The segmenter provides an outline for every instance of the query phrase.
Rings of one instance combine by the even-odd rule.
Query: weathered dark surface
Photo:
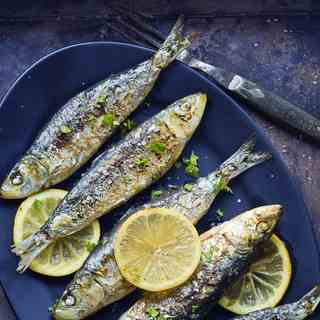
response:
[[[278,11],[280,14],[261,17],[227,17],[213,19],[199,18],[188,19],[188,29],[203,33],[193,51],[197,57],[243,75],[300,106],[320,119],[320,111],[318,104],[320,97],[320,47],[319,43],[320,17],[307,15],[312,9],[314,16],[320,7],[319,1],[274,1],[254,1],[232,2],[237,4],[221,12],[216,1],[190,1],[185,1],[186,10],[194,14],[200,12],[205,15],[214,14],[224,15],[229,12],[233,15],[243,12],[258,14],[265,10],[271,12]],[[77,7],[66,1],[55,1],[49,8],[44,5],[45,1],[39,1],[43,8],[32,8],[29,3],[20,1],[24,10],[13,10],[0,4],[0,96],[4,93],[19,74],[44,55],[64,46],[85,41],[122,40],[120,36],[110,31],[106,23],[108,12],[107,8],[110,1],[97,1],[93,7],[92,1],[79,1]],[[311,144],[251,112],[250,113],[258,124],[271,140],[288,166],[292,175],[300,186],[307,205],[319,240],[320,240],[320,216],[317,211],[320,206],[319,181],[320,154],[319,147]],[[146,7],[155,14],[164,13],[173,14],[177,9],[177,1],[159,1],[151,6],[149,1],[136,0],[129,3],[128,8],[134,9],[141,2],[140,9]],[[9,320],[14,319],[7,307],[4,298],[0,294],[0,319]],[[173,21],[162,18],[154,24],[164,31],[168,30]],[[290,4],[290,14],[299,14],[299,16],[286,17],[282,15],[287,11]],[[11,15],[19,16],[19,19],[7,19]],[[37,18],[38,22],[23,22]],[[221,3],[227,8],[227,0]],[[216,3],[206,7],[206,3]],[[197,8],[192,7],[197,2]]]

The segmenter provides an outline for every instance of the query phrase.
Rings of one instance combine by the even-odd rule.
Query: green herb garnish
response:
[[[43,201],[37,199],[33,202],[32,206],[34,209],[39,210],[43,207]]]
[[[186,174],[193,177],[197,177],[199,175],[199,171],[198,162],[199,157],[192,151],[192,152],[189,159],[184,159],[183,161],[185,165],[185,170]]]
[[[113,114],[109,113],[107,115],[106,113],[103,117],[102,122],[103,126],[108,127],[112,127],[114,122],[114,119]]]
[[[184,190],[189,191],[189,192],[192,191],[193,185],[188,183],[183,186]]]
[[[60,131],[65,134],[67,134],[72,132],[72,130],[69,126],[65,125],[64,125],[60,127]]]
[[[232,189],[228,186],[228,181],[225,177],[221,175],[216,183],[215,183],[213,192],[215,196],[219,194],[222,191],[230,193],[232,193]]]
[[[199,308],[199,306],[197,305],[192,305],[191,308],[192,313],[196,313]]]
[[[163,154],[166,149],[165,145],[162,143],[158,142],[154,142],[149,145],[150,150],[157,155],[159,155]]]
[[[159,314],[159,312],[154,308],[151,307],[146,310],[147,315],[153,319],[157,319],[157,318]]]
[[[100,105],[105,104],[107,96],[106,98],[106,95],[101,95],[99,96],[98,97],[96,101],[96,103]]]
[[[121,135],[123,136],[127,134],[129,132],[134,128],[136,127],[136,125],[133,120],[128,119],[122,123],[120,131]]]
[[[96,243],[91,242],[87,242],[86,244],[86,248],[88,252],[92,252],[95,248],[97,245]]]
[[[149,162],[149,159],[145,158],[141,159],[140,159],[136,161],[136,164],[141,168],[143,168],[147,166]]]
[[[216,212],[216,213],[219,218],[223,218],[224,216],[224,212],[220,209],[219,208]]]
[[[163,194],[163,191],[161,190],[152,190],[151,193],[151,199],[155,199],[159,197]]]
[[[212,261],[213,256],[214,252],[218,249],[214,246],[210,246],[208,250],[204,252],[202,252],[201,257],[201,261],[205,263],[208,263]]]
[[[88,119],[88,123],[92,126],[94,126],[96,123],[97,119],[95,115],[91,114]]]

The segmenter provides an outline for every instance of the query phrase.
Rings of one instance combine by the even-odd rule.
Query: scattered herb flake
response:
[[[199,308],[199,306],[197,305],[192,305],[191,308],[192,313],[196,313]]]
[[[37,199],[33,202],[32,206],[34,209],[39,210],[43,207],[43,201]]]
[[[192,151],[192,152],[189,159],[184,159],[183,161],[185,165],[185,170],[186,174],[193,177],[197,177],[199,175],[199,171],[198,162],[199,157]]]
[[[161,190],[152,190],[151,193],[151,199],[155,199],[159,197],[163,194],[163,191]]]
[[[124,136],[129,132],[136,127],[136,125],[133,120],[128,119],[124,121],[121,126],[120,131],[121,136]]]
[[[63,125],[60,127],[60,131],[65,134],[71,133],[72,131],[72,130],[69,126],[65,125]]]
[[[216,247],[212,246],[211,245],[207,251],[203,251],[201,255],[201,261],[205,263],[207,263],[211,262],[211,261],[213,257],[214,252],[216,251]]]
[[[88,252],[92,252],[95,248],[97,245],[96,243],[91,242],[87,242],[86,244],[86,248]]]
[[[157,319],[157,318],[159,314],[159,313],[155,308],[149,307],[146,311],[147,315],[152,319]]]
[[[136,163],[140,168],[144,168],[148,165],[149,161],[149,159],[145,158],[141,159],[138,159],[136,162]]]
[[[184,190],[189,191],[189,192],[192,191],[193,185],[188,183],[183,186]]]
[[[154,142],[149,145],[150,150],[157,155],[159,155],[163,154],[166,149],[165,145],[162,143],[158,142]]]
[[[105,104],[107,96],[106,98],[106,95],[101,95],[99,96],[98,97],[96,101],[97,104],[100,105]]]
[[[224,176],[220,176],[217,182],[215,183],[213,192],[215,196],[219,194],[222,191],[230,193],[233,193],[231,188],[228,185],[228,181]]]
[[[102,121],[103,126],[108,127],[112,127],[114,122],[114,118],[112,114],[110,113],[108,113],[104,115]]]
[[[216,212],[216,213],[219,218],[223,218],[224,216],[224,212],[219,208]]]

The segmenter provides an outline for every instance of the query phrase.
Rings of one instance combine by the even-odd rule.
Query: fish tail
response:
[[[183,16],[180,16],[167,38],[160,48],[156,53],[153,58],[152,63],[155,67],[162,69],[166,68],[180,53],[190,45],[192,35],[185,37],[183,34],[184,20]]]
[[[256,140],[255,136],[251,136],[233,155],[224,162],[222,164],[219,169],[223,176],[227,177],[230,180],[234,178],[250,168],[272,158],[270,153],[261,151],[255,152],[253,151],[256,144]]]
[[[320,302],[320,284],[318,284],[298,301],[297,302],[298,307],[301,308],[301,306],[304,310],[306,316],[311,315],[316,309]]]
[[[47,235],[41,232],[37,232],[24,240],[13,246],[12,252],[21,257],[21,259],[17,268],[18,272],[22,273],[28,268],[31,263],[51,242]]]

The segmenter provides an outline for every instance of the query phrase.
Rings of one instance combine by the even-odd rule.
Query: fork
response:
[[[178,60],[203,73],[211,79],[215,80],[222,89],[238,97],[248,105],[268,116],[273,121],[289,126],[299,132],[306,135],[319,143],[320,141],[320,122],[319,120],[295,105],[269,91],[262,88],[255,83],[241,76],[193,57],[190,51],[185,50],[178,56]],[[119,14],[117,21],[120,27],[110,23],[109,27],[120,34],[126,39],[139,45],[145,45],[153,49],[159,48],[166,37],[159,31],[147,23],[145,20],[151,18],[140,13],[132,13],[120,7],[113,7],[113,10]],[[126,29],[131,32],[125,32]]]

